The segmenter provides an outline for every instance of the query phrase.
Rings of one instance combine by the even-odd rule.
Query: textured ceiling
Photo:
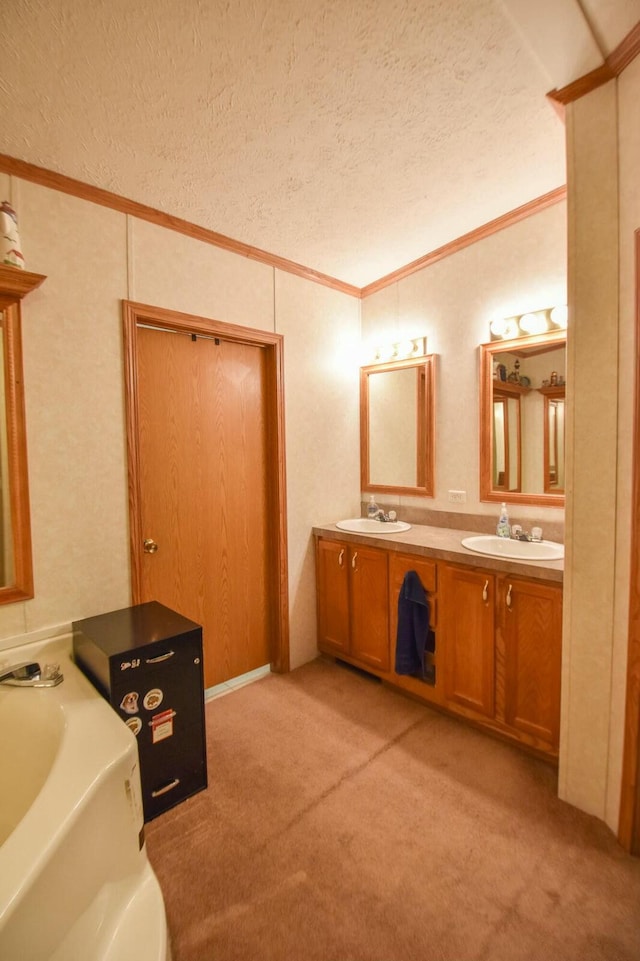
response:
[[[555,68],[545,58],[545,37],[562,11],[567,32],[554,33],[569,48],[577,16],[590,44],[585,63],[601,60],[640,19],[639,0],[511,0],[185,0],[5,0],[0,5],[0,152],[103,188],[361,287],[565,182],[563,125],[544,94],[568,81],[553,76]]]

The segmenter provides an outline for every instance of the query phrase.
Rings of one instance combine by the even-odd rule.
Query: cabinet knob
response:
[[[143,548],[145,553],[152,554],[156,553],[158,550],[158,544],[152,539],[148,538],[143,541]]]

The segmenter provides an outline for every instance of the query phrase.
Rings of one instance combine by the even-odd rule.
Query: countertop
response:
[[[333,524],[312,527],[315,537],[328,537],[350,543],[381,547],[390,551],[415,554],[481,569],[559,583],[563,583],[564,560],[545,560],[539,561],[499,558],[474,552],[462,546],[461,541],[465,537],[477,536],[478,532],[413,524],[408,531],[378,535],[347,532],[338,528]]]

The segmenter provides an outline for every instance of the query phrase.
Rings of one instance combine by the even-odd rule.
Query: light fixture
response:
[[[375,363],[381,363],[407,359],[424,356],[427,348],[427,337],[418,337],[404,340],[390,345],[379,346],[375,350]]]
[[[560,328],[565,329],[567,325],[567,306],[557,306],[553,308],[547,308],[508,318],[496,318],[490,322],[490,340],[509,340],[524,336],[544,333],[550,329]]]

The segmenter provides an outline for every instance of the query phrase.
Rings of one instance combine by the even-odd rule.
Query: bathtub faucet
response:
[[[24,662],[10,667],[0,667],[0,684],[22,687],[53,687],[62,682],[63,676],[57,664],[45,664],[43,669],[37,662]]]

